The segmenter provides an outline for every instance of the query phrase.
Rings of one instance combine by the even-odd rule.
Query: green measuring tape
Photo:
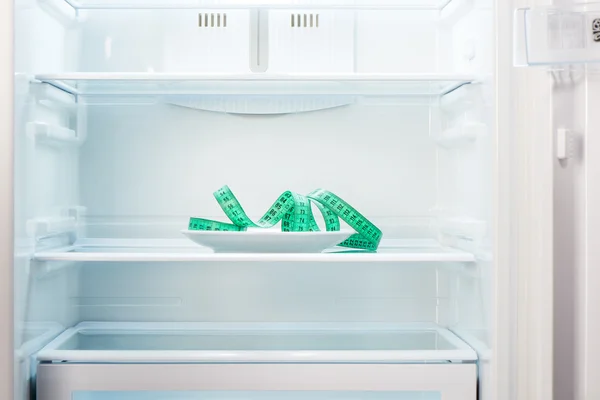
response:
[[[220,206],[232,223],[227,223],[199,218],[190,218],[188,230],[225,231],[245,231],[248,227],[257,228],[270,228],[281,221],[281,227],[283,232],[303,232],[320,231],[312,212],[311,203],[315,204],[323,216],[327,231],[340,231],[340,218],[357,232],[338,246],[376,251],[382,238],[382,231],[346,202],[336,195],[326,190],[318,189],[305,196],[289,191],[283,192],[258,222],[253,222],[247,215],[241,205],[228,186],[224,186],[213,194]]]

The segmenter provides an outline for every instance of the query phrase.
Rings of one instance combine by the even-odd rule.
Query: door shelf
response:
[[[299,262],[352,263],[394,262],[399,263],[433,263],[437,262],[460,263],[471,263],[476,261],[475,256],[470,253],[440,246],[434,240],[383,240],[377,253],[365,252],[337,247],[322,253],[295,254],[257,253],[244,254],[234,253],[215,253],[211,250],[194,244],[184,239],[85,239],[77,242],[74,246],[55,250],[37,252],[32,256],[36,261],[47,262]]]
[[[477,78],[471,75],[457,74],[381,74],[359,73],[337,74],[191,74],[151,73],[65,73],[61,74],[42,74],[34,76],[36,80],[52,85],[72,94],[85,96],[124,95],[142,96],[147,95],[334,95],[395,96],[440,96],[451,92],[464,85],[475,82]]]
[[[300,362],[320,363],[324,362],[427,363],[475,362],[478,356],[469,346],[448,330],[432,324],[413,324],[403,325],[379,323],[366,324],[360,323],[125,323],[86,322],[67,330],[38,353],[38,360],[44,362],[138,363],[143,362],[161,363],[228,362],[255,362],[259,363]]]
[[[596,63],[600,62],[600,1],[563,7],[545,6],[517,9],[514,15],[514,63],[518,66],[547,66],[567,64]]]
[[[179,0],[173,1],[163,0],[64,0],[75,9],[116,9],[187,8],[222,9],[247,9],[256,8],[279,9],[360,9],[383,10],[432,10],[441,11],[454,0]]]

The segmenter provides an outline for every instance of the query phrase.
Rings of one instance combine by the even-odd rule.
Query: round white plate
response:
[[[255,229],[241,232],[217,231],[199,231],[183,230],[182,233],[199,245],[211,248],[218,253],[319,253],[342,242],[351,236],[355,232],[347,230],[332,232],[327,231],[319,232],[283,232],[276,230]]]

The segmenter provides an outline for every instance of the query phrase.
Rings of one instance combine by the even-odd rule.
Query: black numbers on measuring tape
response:
[[[314,202],[323,215],[327,230],[335,231],[340,229],[339,217],[350,225],[357,233],[350,239],[343,242],[341,246],[373,250],[377,248],[382,235],[380,230],[344,201],[328,191],[320,189],[313,191],[308,197],[288,191],[280,195],[276,202],[267,211],[258,223],[253,222],[245,213],[237,199],[227,186],[213,193],[222,208],[234,225],[214,221],[192,218],[189,225],[190,229],[220,231],[245,231],[249,227],[270,228],[280,221],[282,230],[287,232],[294,231],[303,232],[320,230],[311,211],[311,203]],[[597,27],[600,34],[600,22]]]
[[[597,18],[596,20],[595,18],[592,24],[593,38],[595,42],[600,42],[600,18]]]

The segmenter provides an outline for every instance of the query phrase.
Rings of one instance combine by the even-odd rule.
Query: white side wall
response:
[[[477,84],[462,88],[442,100],[439,135],[464,135],[462,140],[447,141],[437,151],[438,175],[438,195],[435,209],[438,217],[441,241],[474,252],[479,259],[475,266],[444,271],[444,277],[451,282],[450,300],[453,306],[447,309],[454,315],[442,317],[451,321],[451,328],[477,351],[480,358],[479,369],[479,396],[484,399],[491,395],[493,379],[490,367],[493,326],[492,313],[494,268],[499,268],[497,255],[493,254],[494,232],[494,188],[497,183],[494,168],[496,150],[495,126],[494,81],[491,77],[494,66],[494,2],[487,0],[473,1],[474,8],[465,14],[452,28],[450,38],[440,37],[440,43],[446,43],[451,40],[454,53],[453,63],[456,70],[476,73],[485,77]],[[509,132],[497,132],[503,136]],[[508,168],[502,164],[499,168]]]
[[[77,320],[76,311],[68,306],[68,299],[78,287],[76,277],[66,271],[48,275],[37,273],[38,267],[30,258],[36,243],[35,238],[36,222],[63,219],[66,208],[78,203],[76,181],[77,168],[73,168],[76,158],[66,150],[36,143],[28,128],[33,123],[47,123],[59,126],[68,126],[71,118],[59,109],[40,105],[35,99],[36,86],[29,83],[28,78],[30,74],[44,70],[62,71],[69,68],[69,44],[73,37],[67,37],[63,21],[41,10],[30,1],[15,1],[15,56],[14,60],[15,84],[14,111],[14,173],[15,181],[14,214],[15,248],[14,275],[15,353],[18,359],[15,365],[15,400],[29,399],[30,382],[29,355],[53,337],[33,343],[50,329],[62,326],[69,326]],[[2,146],[12,150],[13,146]],[[10,15],[7,11],[2,15]]]

